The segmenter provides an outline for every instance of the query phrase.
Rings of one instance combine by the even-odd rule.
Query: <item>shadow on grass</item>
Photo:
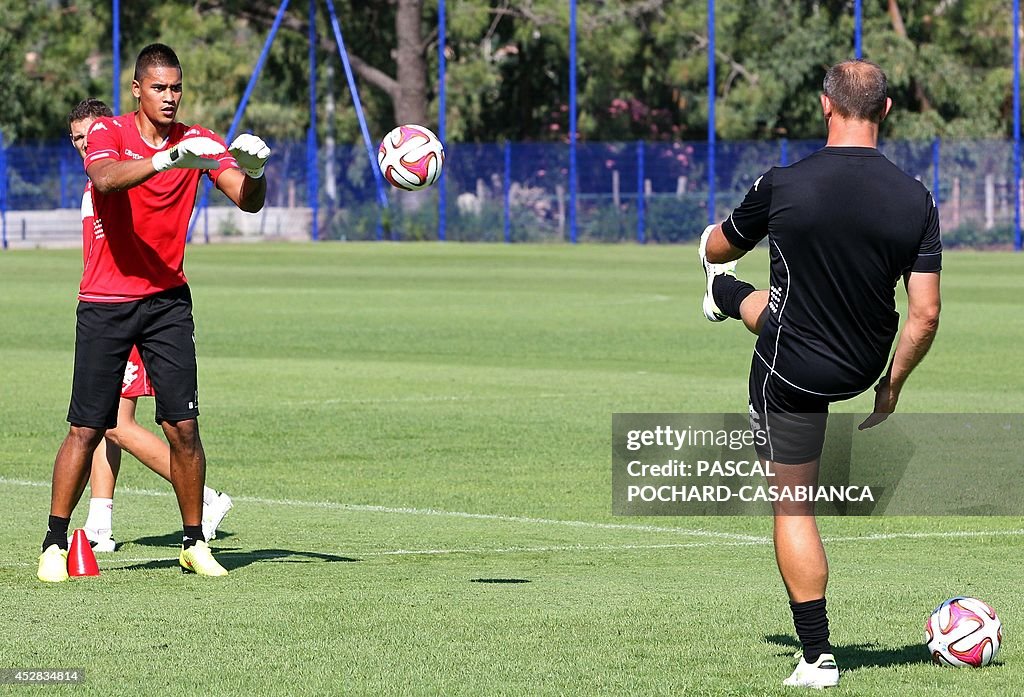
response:
[[[352,558],[315,552],[278,549],[264,549],[247,551],[243,550],[226,550],[222,548],[215,550],[215,557],[227,571],[248,566],[254,563],[276,563],[361,562],[361,559]],[[170,568],[178,567],[178,560],[175,558],[155,560],[119,567],[115,570],[146,570]]]
[[[875,644],[866,643],[862,644],[838,645],[834,646],[834,652],[841,670],[845,672],[865,668],[880,668],[927,663],[931,662],[928,652],[923,643],[907,645],[900,647],[882,647]],[[784,648],[778,655],[791,656],[801,645],[794,637],[787,635],[765,635],[764,642]]]
[[[181,544],[182,532],[179,530],[160,535],[142,537],[127,541],[133,544],[148,547],[171,547],[178,548]],[[218,541],[230,539],[235,534],[218,530],[216,538]]]

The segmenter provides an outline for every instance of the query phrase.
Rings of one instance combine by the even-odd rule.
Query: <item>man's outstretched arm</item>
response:
[[[715,225],[705,248],[707,260],[712,263],[720,264],[736,260],[746,254],[747,250],[734,246],[726,237],[722,230],[722,224],[720,223]]]
[[[87,167],[87,173],[97,191],[104,194],[128,189],[144,182],[160,172],[176,168],[200,169],[205,170],[216,169],[221,165],[213,156],[223,153],[225,149],[220,143],[205,137],[185,139],[169,149],[156,153],[153,157],[140,160],[126,160],[120,161],[103,155],[104,150],[91,151],[87,157],[93,160]]]
[[[895,410],[901,390],[910,374],[927,353],[937,332],[941,307],[939,273],[917,273],[911,272],[904,277],[908,296],[908,314],[889,368],[876,387],[874,411],[860,426],[861,431],[883,422]]]

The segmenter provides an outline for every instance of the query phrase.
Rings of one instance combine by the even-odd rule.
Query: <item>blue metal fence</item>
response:
[[[798,160],[823,146],[823,141],[717,142],[713,183],[709,181],[709,148],[706,142],[634,142],[577,144],[576,236],[579,241],[673,243],[692,239],[710,218],[720,221],[741,199],[755,178],[769,167]],[[444,232],[447,240],[506,242],[563,241],[572,240],[568,144],[504,143],[447,145]],[[312,151],[308,142],[271,143],[275,154],[268,166],[268,208],[281,210],[293,236],[312,236],[311,196],[317,196],[318,238],[341,240],[436,240],[439,236],[439,187],[415,195],[388,189],[388,206],[381,206],[374,168],[363,144],[335,146],[331,163],[324,149]],[[893,162],[932,189],[938,203],[946,244],[1013,244],[1015,209],[1013,141],[883,141],[880,148]],[[70,240],[79,234],[72,211],[79,206],[85,177],[80,160],[69,143],[0,145],[0,216],[7,244],[6,224],[15,212],[65,211],[56,224]],[[40,228],[47,216],[38,214],[18,219],[19,240],[42,243],[55,231]],[[196,223],[197,233],[205,239],[226,234],[202,215]],[[214,210],[230,203],[217,192],[211,200]],[[325,179],[333,172],[333,188]]]

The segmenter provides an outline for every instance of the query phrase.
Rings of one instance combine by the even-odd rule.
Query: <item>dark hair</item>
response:
[[[887,78],[881,67],[874,63],[863,59],[842,61],[828,69],[823,84],[824,93],[831,101],[834,110],[842,117],[879,123],[884,118],[887,93]]]
[[[101,100],[94,98],[87,98],[78,103],[71,111],[68,116],[67,121],[69,132],[72,123],[78,121],[88,118],[113,117],[113,111]]]
[[[136,60],[133,80],[141,82],[145,73],[152,67],[166,67],[182,69],[176,53],[169,46],[159,43],[155,43],[142,48]]]

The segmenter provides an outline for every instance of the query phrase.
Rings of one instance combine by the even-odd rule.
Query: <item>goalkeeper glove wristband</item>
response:
[[[153,156],[151,161],[154,168],[158,173],[174,168],[180,168],[210,170],[219,168],[220,164],[217,159],[212,159],[205,156],[219,155],[224,152],[224,146],[209,137],[196,137],[181,141],[169,149],[158,152]]]

